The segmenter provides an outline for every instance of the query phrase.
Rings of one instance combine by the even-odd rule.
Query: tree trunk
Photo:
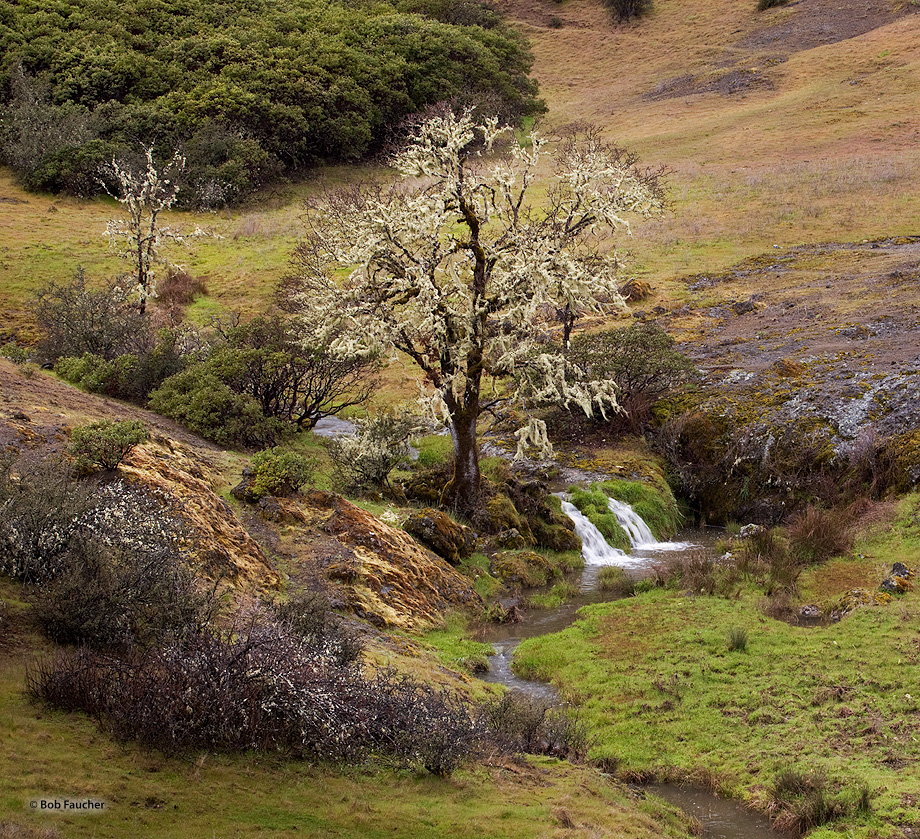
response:
[[[480,474],[478,442],[476,429],[479,411],[478,402],[474,407],[455,413],[452,418],[451,429],[455,455],[453,477],[443,490],[440,504],[465,514],[471,514],[476,508],[479,500],[480,488]]]

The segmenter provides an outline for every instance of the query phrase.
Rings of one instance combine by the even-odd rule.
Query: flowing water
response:
[[[515,648],[522,640],[561,630],[573,623],[578,609],[587,604],[617,599],[597,588],[597,577],[601,567],[613,565],[623,568],[636,579],[651,574],[655,563],[674,553],[710,548],[718,534],[702,530],[686,530],[678,534],[680,541],[658,542],[646,523],[627,504],[611,499],[608,505],[628,535],[632,548],[630,553],[611,547],[594,525],[569,502],[562,499],[562,509],[572,519],[575,531],[582,540],[585,567],[575,579],[580,594],[557,609],[527,611],[522,622],[495,627],[489,636],[497,652],[490,659],[490,671],[484,678],[550,701],[558,701],[558,694],[552,685],[518,678],[510,668]],[[748,811],[739,802],[720,798],[696,788],[662,784],[649,790],[701,821],[706,839],[778,839],[767,820]]]

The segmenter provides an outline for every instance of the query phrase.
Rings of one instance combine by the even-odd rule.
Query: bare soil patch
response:
[[[859,36],[892,22],[898,18],[919,11],[916,7],[906,2],[897,8],[888,0],[799,0],[773,12],[770,16],[775,20],[738,41],[738,46],[754,50],[770,49],[788,54],[842,41]]]
[[[687,336],[684,347],[707,375],[707,387],[718,392],[757,393],[757,403],[769,406],[783,419],[812,415],[828,422],[842,440],[853,440],[868,429],[883,435],[902,433],[920,426],[920,236],[849,244],[835,243],[798,247],[744,261],[725,274],[692,276],[684,279],[697,302],[671,314],[657,312],[664,326]]]

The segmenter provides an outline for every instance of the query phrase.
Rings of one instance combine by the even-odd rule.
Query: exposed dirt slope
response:
[[[866,432],[886,437],[911,431],[920,425],[920,236],[854,244],[830,244],[797,247],[743,262],[727,273],[685,277],[692,302],[673,312],[653,312],[666,327],[686,337],[685,348],[707,374],[707,386],[712,392],[736,394],[741,403],[761,405],[762,419],[780,424],[808,416],[831,430],[837,450],[845,450]]]

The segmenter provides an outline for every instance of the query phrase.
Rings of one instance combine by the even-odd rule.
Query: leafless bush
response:
[[[83,536],[72,542],[63,560],[61,570],[52,578],[32,588],[31,596],[35,617],[47,636],[58,643],[87,644],[96,648],[127,648],[137,645],[144,646],[165,638],[180,638],[200,630],[213,615],[218,605],[213,590],[199,582],[177,552],[162,544],[152,544],[144,550],[126,550],[105,544],[99,537]]]
[[[504,751],[537,753],[542,738],[543,728],[547,713],[551,707],[551,703],[518,691],[508,691],[499,698],[483,705],[482,714],[491,736],[492,741]]]
[[[8,459],[0,461],[0,572],[28,583],[37,583],[54,577],[65,565],[70,545],[85,529],[86,518],[93,508],[92,489],[76,481],[66,463],[53,460],[27,462]]]
[[[518,691],[508,691],[498,699],[486,703],[482,706],[481,714],[489,741],[503,751],[518,753],[547,754],[575,761],[585,760],[592,741],[586,726],[577,713],[567,709],[553,706],[550,702]]]
[[[157,284],[157,296],[159,304],[168,307],[184,307],[193,302],[196,297],[208,293],[205,283],[202,279],[194,277],[178,266],[170,266],[164,279]]]
[[[153,346],[154,339],[149,322],[134,304],[130,289],[114,281],[99,289],[88,289],[84,273],[81,268],[69,284],[58,284],[52,281],[37,292],[35,318],[43,333],[39,348],[45,358],[54,361],[62,357],[78,357],[88,352],[109,361],[127,353],[143,354]]]
[[[853,538],[846,514],[841,511],[827,511],[810,505],[792,517],[787,526],[790,549],[802,563],[809,564],[823,562],[834,556],[847,552],[852,546]]]
[[[85,649],[60,652],[55,659],[39,663],[29,675],[29,693],[61,708],[89,712],[117,736],[169,752],[194,748],[277,751],[322,760],[356,762],[375,755],[402,765],[419,765],[438,775],[448,775],[477,749],[480,738],[478,726],[463,699],[384,669],[369,677],[356,667],[343,667],[317,651],[310,642],[263,616],[220,632],[200,631],[178,642],[117,658]]]
[[[328,599],[323,592],[315,590],[304,590],[294,594],[286,600],[274,605],[273,608],[278,618],[289,626],[293,632],[310,642],[317,651],[342,665],[357,661],[361,657],[364,647],[363,640],[347,621],[334,611]]]

